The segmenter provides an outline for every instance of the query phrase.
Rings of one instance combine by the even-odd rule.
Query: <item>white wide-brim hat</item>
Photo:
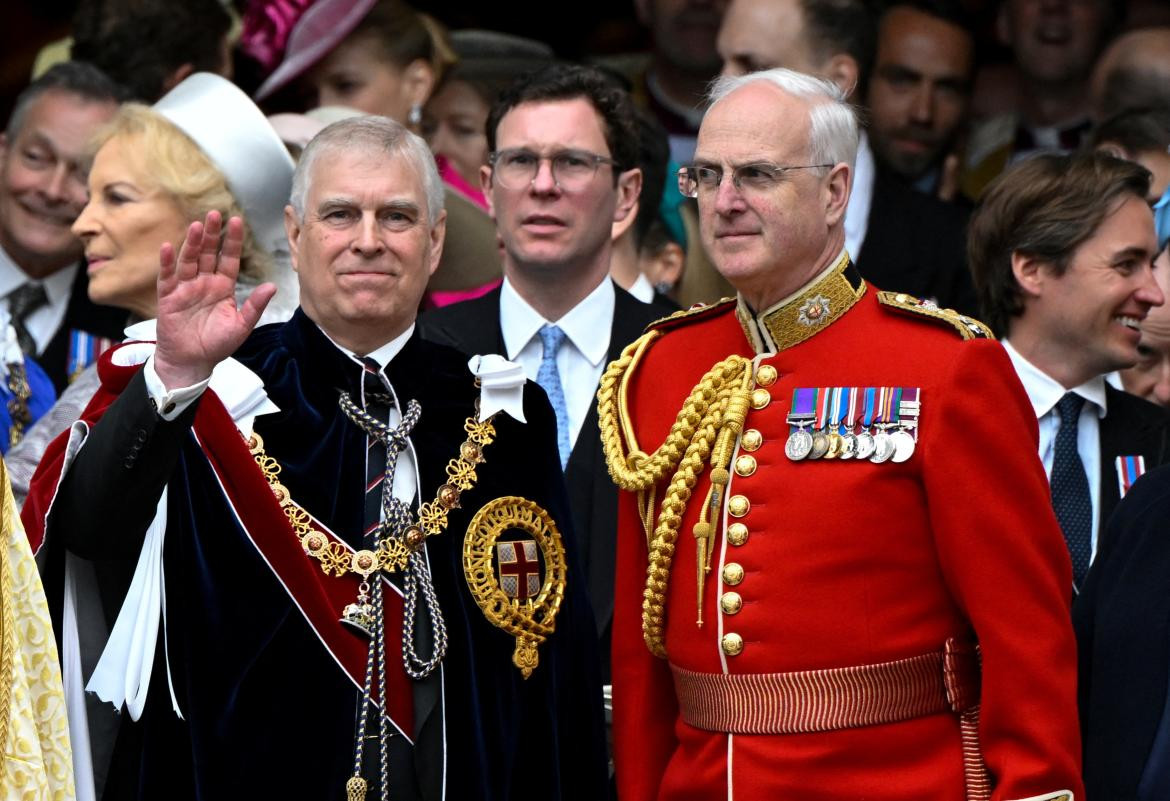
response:
[[[212,73],[195,73],[185,79],[155,104],[153,109],[171,122],[193,140],[224,176],[229,189],[242,208],[256,243],[270,253],[288,250],[282,212],[290,197],[295,164],[287,149],[266,117],[245,93],[228,80]]]

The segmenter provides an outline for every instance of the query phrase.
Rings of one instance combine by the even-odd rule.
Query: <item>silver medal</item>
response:
[[[873,454],[875,450],[875,444],[873,435],[864,430],[856,436],[856,446],[855,457],[860,460],[865,460],[870,458]]]
[[[869,461],[875,463],[883,463],[889,460],[893,456],[895,447],[890,435],[883,431],[880,431],[873,436],[874,442],[875,450]]]
[[[857,453],[857,437],[851,433],[841,434],[842,440],[839,456],[842,459],[851,459],[855,457]]]
[[[899,429],[890,436],[894,446],[894,452],[892,457],[892,461],[899,463],[907,461],[913,455],[916,445],[914,438],[909,432],[903,429]]]
[[[790,460],[797,461],[805,459],[809,454],[813,445],[813,437],[809,432],[802,428],[791,433],[785,445],[785,453]]]
[[[809,458],[814,459],[819,459],[825,456],[829,448],[829,438],[821,431],[817,431],[812,434],[812,446],[809,454]]]

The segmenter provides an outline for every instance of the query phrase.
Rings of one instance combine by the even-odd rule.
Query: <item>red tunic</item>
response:
[[[629,382],[629,412],[640,447],[649,453],[663,442],[686,396],[709,368],[733,353],[778,370],[766,407],[749,410],[744,427],[761,435],[754,474],[732,476],[715,534],[713,566],[705,584],[703,628],[696,626],[696,554],[692,530],[709,486],[709,467],[700,478],[683,519],[667,594],[666,647],[670,664],[699,673],[770,673],[871,665],[937,651],[950,636],[978,640],[983,660],[981,743],[996,801],[1029,798],[1066,790],[1082,797],[1076,704],[1075,647],[1069,616],[1070,560],[1050,505],[1049,488],[1036,454],[1037,422],[1002,347],[990,339],[963,340],[949,323],[884,307],[870,287],[850,310],[820,324],[814,336],[771,355],[757,356],[731,303],[664,325],[666,333],[649,347]],[[681,720],[669,664],[649,653],[642,636],[642,597],[649,554],[632,492],[621,497],[613,652],[615,753],[621,801],[868,799],[963,799],[964,777],[958,717],[946,712],[888,724],[809,734],[729,734],[696,729]],[[790,461],[784,451],[793,387],[920,387],[919,441],[914,456],[904,463],[831,460]],[[728,498],[747,498],[747,538],[739,546],[727,541]],[[720,610],[720,599],[729,590],[742,596],[742,608],[733,615]],[[731,562],[743,566],[744,578],[736,587],[723,583],[723,568]],[[742,636],[742,652],[728,656],[720,641],[729,632]],[[794,304],[815,294],[814,284]]]

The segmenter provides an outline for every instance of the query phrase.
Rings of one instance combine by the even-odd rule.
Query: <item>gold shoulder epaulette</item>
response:
[[[670,330],[678,326],[706,318],[717,312],[721,311],[729,304],[735,304],[735,298],[723,298],[717,302],[709,304],[699,303],[688,309],[680,310],[666,317],[657,320],[649,324],[645,330]]]
[[[979,339],[994,339],[994,335],[989,327],[980,321],[951,309],[942,308],[932,301],[919,299],[904,293],[882,291],[877,294],[879,303],[897,311],[911,313],[944,322],[956,329],[964,340]]]

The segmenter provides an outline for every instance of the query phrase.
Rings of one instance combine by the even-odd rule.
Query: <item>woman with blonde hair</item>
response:
[[[214,209],[227,216],[240,216],[246,224],[240,284],[242,297],[265,280],[275,282],[279,292],[266,311],[264,323],[287,319],[298,304],[298,288],[288,260],[282,213],[291,189],[293,161],[262,113],[243,92],[222,77],[200,72],[186,79],[152,107],[126,103],[93,142],[95,154],[89,177],[90,200],[74,223],[73,232],[83,240],[89,279],[89,296],[96,303],[127,309],[130,324],[127,337],[151,340],[155,313],[155,289],[161,244],[182,242],[188,224]],[[94,366],[74,380],[57,402],[6,457],[17,501],[23,503],[31,477],[48,443],[77,419],[99,384]]]

